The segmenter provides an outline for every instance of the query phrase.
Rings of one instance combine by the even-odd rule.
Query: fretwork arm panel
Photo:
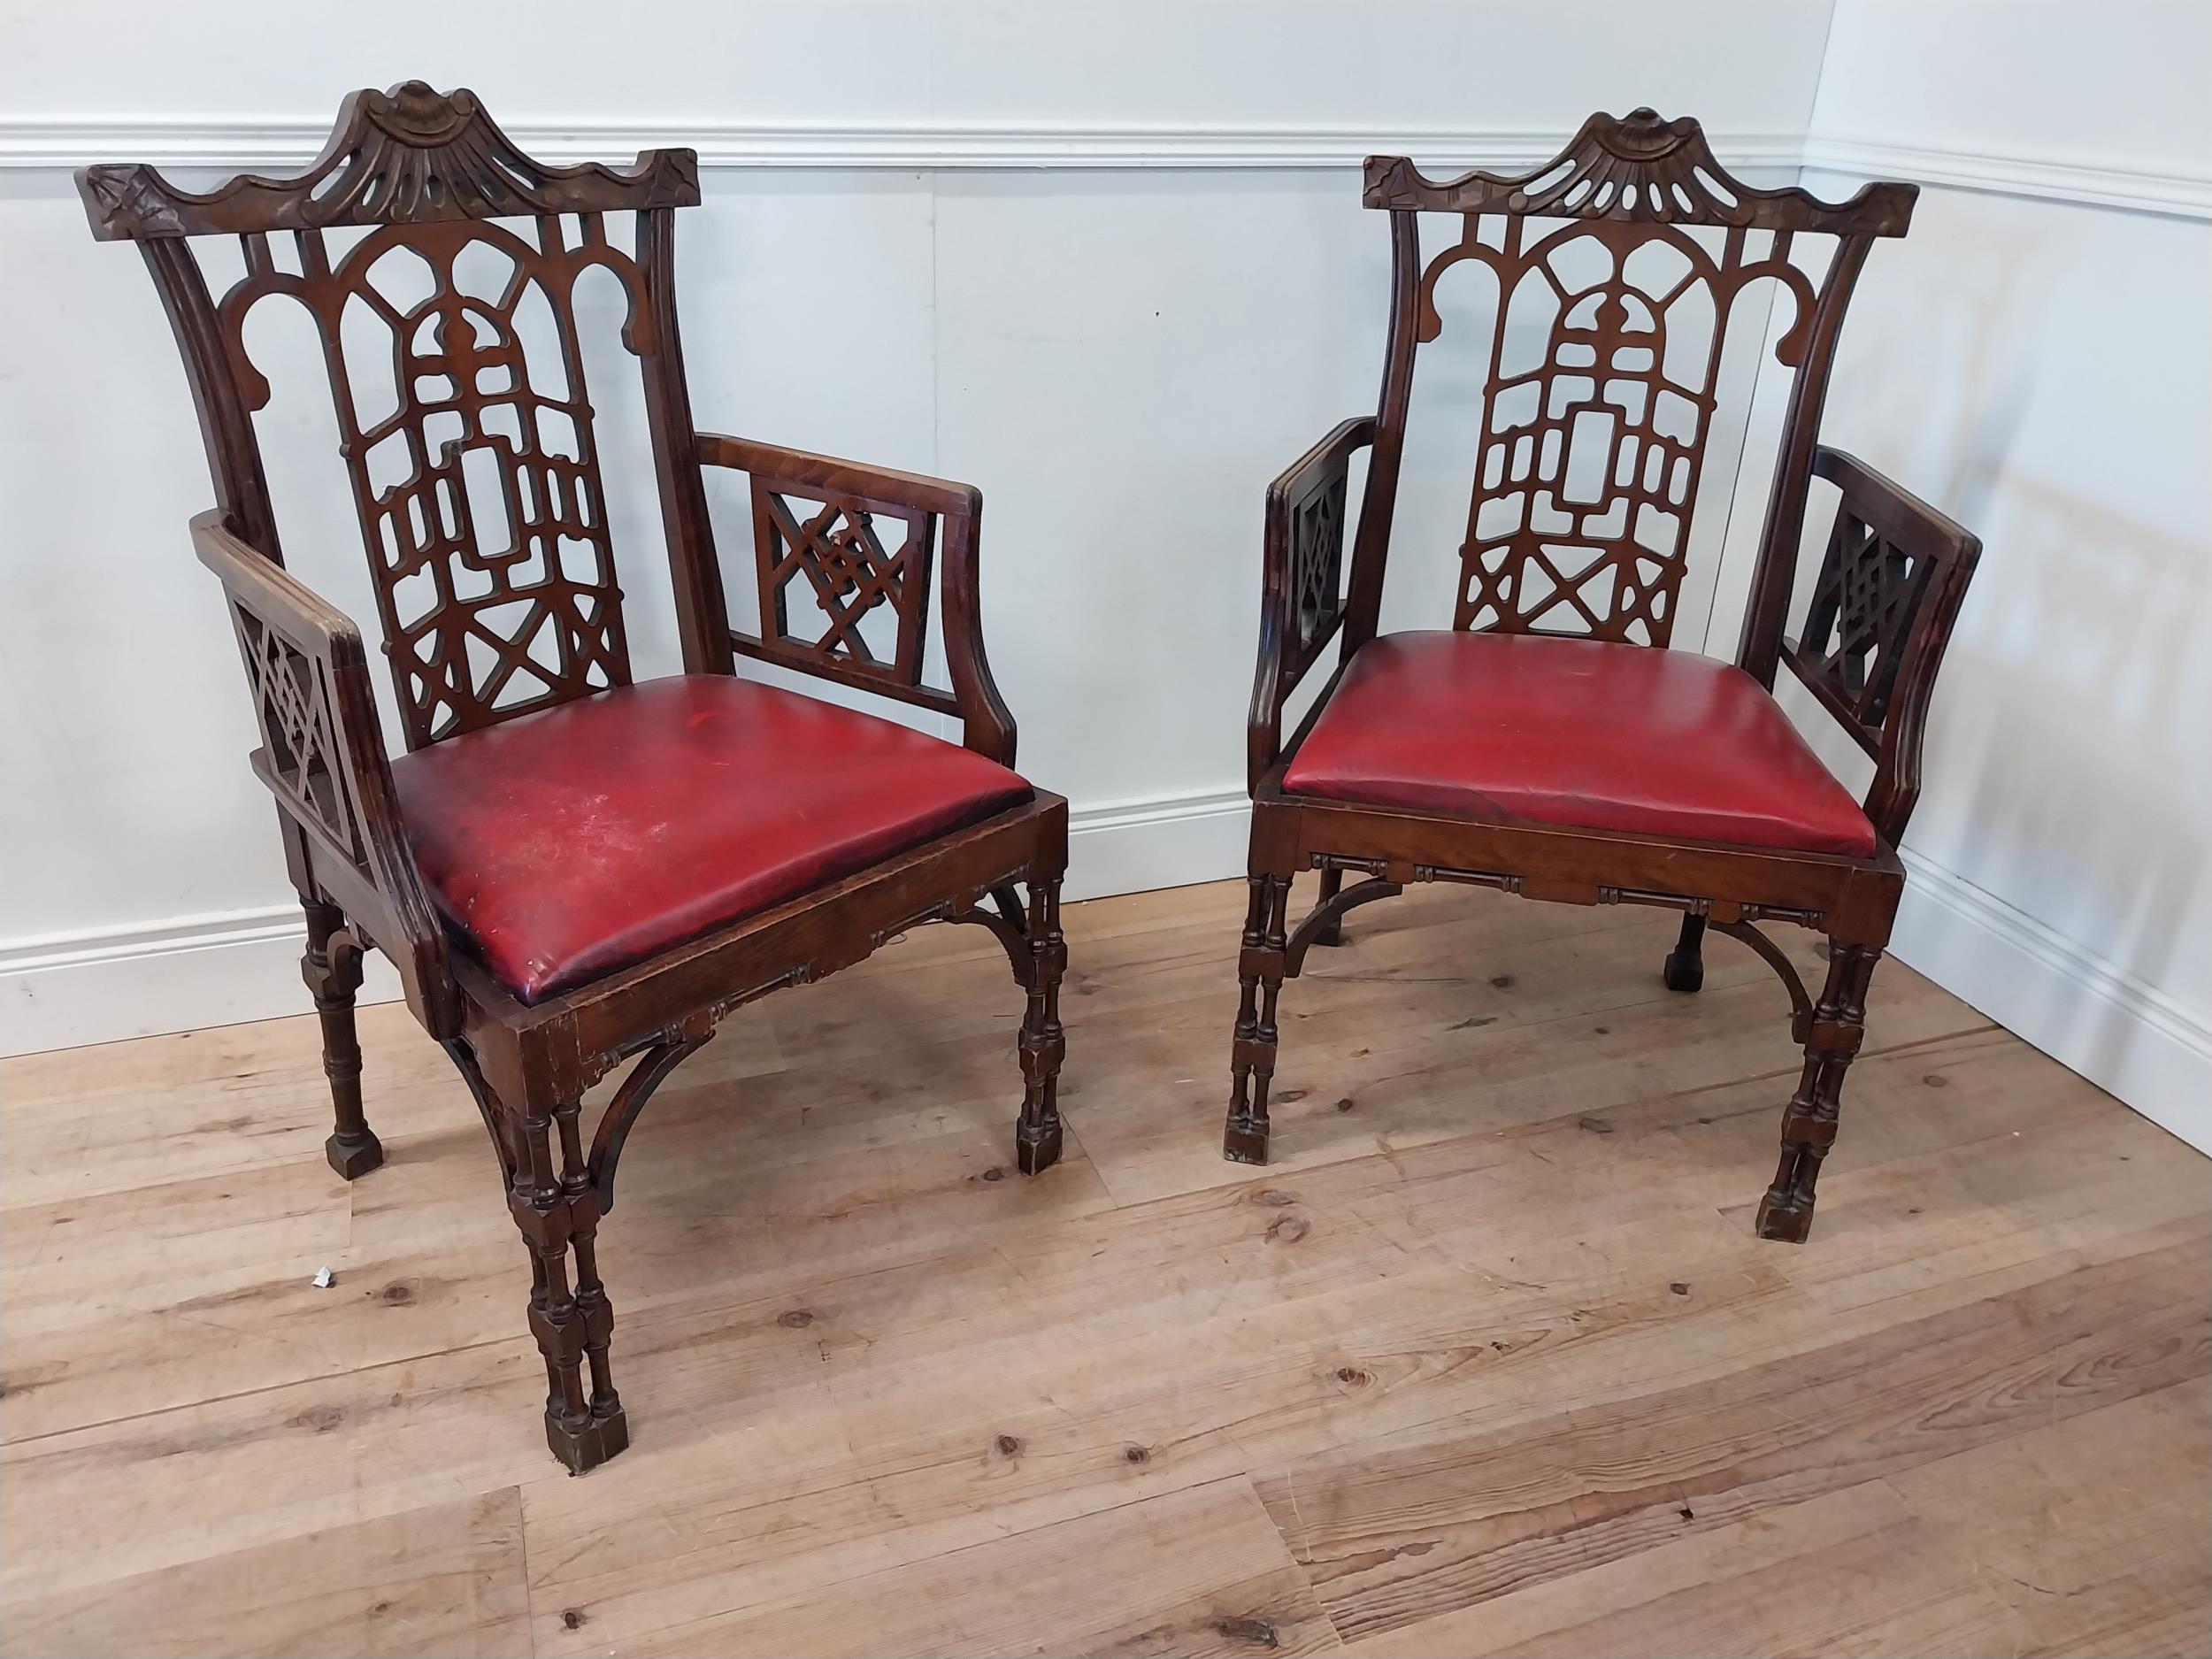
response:
[[[980,495],[970,486],[709,432],[697,439],[701,464],[743,472],[748,477],[760,631],[729,630],[729,644],[741,655],[919,706],[962,721],[965,746],[1011,764],[1015,728],[992,680],[983,649],[977,588]],[[948,687],[925,680],[932,619],[941,619]],[[939,593],[934,581],[941,551],[943,580]]]
[[[1935,678],[1980,552],[1979,538],[1850,455],[1824,447],[1815,454],[1812,472],[1840,490],[1837,514],[1819,561],[1799,637],[1782,641],[1782,658],[1841,726],[1878,764],[1865,810],[1886,841],[1895,846],[1917,802],[1924,724]]]

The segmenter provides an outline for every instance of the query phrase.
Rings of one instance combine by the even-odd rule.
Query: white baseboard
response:
[[[1910,875],[1893,945],[1895,956],[2195,1147],[2212,1151],[2212,1026],[2162,991],[1940,865],[1908,850]],[[296,907],[284,904],[0,943],[0,1054],[18,1054],[298,1013],[307,1006],[297,968],[304,936]],[[1231,789],[1100,803],[1072,811],[1068,899],[1093,898],[1232,877],[1243,870],[1249,805],[1241,790]],[[397,997],[396,978],[378,960],[362,995],[372,1002]]]
[[[1893,955],[2200,1150],[2212,1151],[2212,1025],[2156,987],[1951,871],[1907,849],[1902,855],[1910,873],[1893,938]]]
[[[1243,789],[1152,797],[1072,809],[1070,824],[1070,866],[1064,890],[1064,899],[1076,900],[1194,884],[1242,874],[1246,867],[1250,803]]]
[[[0,1055],[23,1054],[300,1013],[309,1007],[299,973],[305,932],[296,902],[178,917],[139,924],[0,941]],[[1071,817],[1071,869],[1064,896],[1071,900],[1185,885],[1240,873],[1244,866],[1248,803],[1241,789],[1109,803],[1073,810]],[[400,994],[396,977],[383,959],[373,957],[361,996],[364,1002],[394,1001]]]
[[[283,904],[174,918],[142,924],[0,942],[0,1055],[23,1054],[164,1033],[199,1029],[308,1011],[311,1005],[300,975],[305,929],[296,901]],[[396,999],[400,994],[396,976],[380,957],[371,957],[361,996],[365,1002]]]

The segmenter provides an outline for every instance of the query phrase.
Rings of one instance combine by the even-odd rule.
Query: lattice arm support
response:
[[[1248,732],[1248,786],[1255,786],[1280,752],[1284,703],[1344,623],[1343,570],[1349,467],[1353,455],[1373,443],[1377,422],[1370,416],[1341,422],[1274,480],[1267,491],[1263,534],[1263,592],[1259,649]]]
[[[1878,765],[1864,808],[1886,841],[1897,843],[1917,802],[1926,715],[1933,684],[1980,549],[1978,537],[1849,454],[1823,447],[1814,453],[1813,474],[1838,486],[1842,496],[1799,637],[1782,641],[1782,659]]]
[[[979,594],[980,492],[971,486],[711,433],[698,434],[699,463],[750,475],[761,618],[759,636],[732,630],[731,644],[740,653],[959,718],[966,747],[1010,765],[1015,757],[1016,727],[991,675],[982,636]],[[939,603],[949,690],[922,683],[933,574],[943,578]],[[809,588],[828,626],[818,638],[794,632],[785,595],[802,584]],[[887,651],[868,642],[861,626],[878,607],[889,607],[896,622],[894,642]],[[887,539],[880,527],[887,520],[902,528]],[[941,543],[942,572],[933,570]]]
[[[367,933],[398,968],[410,1005],[435,1038],[458,1035],[458,1000],[448,971],[447,940],[428,900],[400,821],[361,637],[351,620],[227,529],[217,511],[194,518],[190,527],[200,559],[221,581],[245,666],[262,744],[254,766],[286,815],[305,833],[318,875],[358,928]]]

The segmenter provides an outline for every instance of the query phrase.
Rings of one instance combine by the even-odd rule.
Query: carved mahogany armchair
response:
[[[1761,1237],[1804,1240],[1847,1068],[1861,1044],[1869,979],[1887,941],[1905,877],[1894,848],[1917,799],[1924,720],[1940,659],[1979,549],[1976,537],[1850,457],[1816,445],[1817,426],[1844,308],[1873,239],[1903,235],[1917,191],[1909,184],[1873,183],[1843,204],[1739,184],[1717,165],[1696,123],[1639,110],[1624,119],[1594,115],[1559,157],[1525,176],[1428,180],[1402,157],[1367,161],[1364,204],[1390,212],[1394,252],[1391,316],[1379,414],[1345,421],[1273,482],[1267,495],[1261,637],[1247,755],[1254,812],[1225,1155],[1265,1162],[1279,990],[1314,946],[1339,943],[1344,913],[1420,880],[1462,882],[1556,902],[1655,904],[1684,912],[1664,984],[1695,992],[1709,926],[1749,945],[1785,980],[1805,1065],[1783,1118],[1781,1165],[1756,1214]],[[1775,355],[1795,372],[1739,648],[1732,666],[1669,647],[1731,303],[1769,278],[1795,309]],[[1452,630],[1378,633],[1417,345],[1439,336],[1438,278],[1465,259],[1494,275],[1498,303]],[[1855,802],[1801,740],[1771,693],[1785,663],[1877,764],[1870,792]],[[1783,635],[1812,478],[1835,485],[1841,500],[1796,638]],[[1825,988],[1814,999],[1760,921],[1814,928],[1831,942]],[[1337,668],[1287,743],[1280,737],[1286,700],[1340,633]],[[1424,266],[1417,227],[1422,212],[1462,215],[1460,238]],[[1342,559],[1350,458],[1370,450],[1348,576]],[[1320,902],[1294,932],[1286,924],[1293,875],[1318,869]],[[1825,267],[1800,268],[1793,243],[1825,240]]]
[[[854,964],[926,919],[980,923],[1000,941],[1026,995],[1016,1163],[1033,1174],[1057,1158],[1066,805],[1014,773],[1015,729],[986,664],[976,595],[979,495],[971,488],[693,430],[675,311],[672,210],[700,201],[693,151],[646,151],[632,170],[539,165],[515,150],[472,95],[411,83],[349,97],[325,153],[297,179],[238,178],[204,196],[180,191],[145,165],[91,166],[77,176],[96,237],[137,242],[175,330],[203,428],[219,505],[191,524],[200,557],[221,580],[260,728],[253,767],[275,797],[287,864],[307,914],[306,979],[319,1015],[336,1113],[328,1160],[349,1181],[382,1162],[361,1104],[353,1002],[368,949],[394,961],[412,1013],[450,1055],[481,1110],[533,1269],[527,1318],[547,1366],[549,1443],[578,1472],[623,1450],[629,1431],[610,1371],[611,1306],[595,1251],[625,1139],[653,1091],[740,1004]],[[360,633],[285,569],[251,416],[271,395],[242,342],[248,313],[271,296],[303,305],[321,331],[345,462],[371,568],[405,753],[388,759]],[[621,339],[640,363],[682,642],[681,677],[633,682],[573,296],[581,277],[611,273],[628,307]],[[733,629],[709,523],[703,467],[749,473],[761,632]],[[957,719],[964,744],[734,675],[741,654]],[[230,234],[242,244],[245,274],[218,296],[191,239]],[[636,1056],[589,1139],[578,1120],[585,1090]],[[924,681],[932,599],[941,610],[948,689]],[[609,240],[606,215],[634,216],[634,255]]]

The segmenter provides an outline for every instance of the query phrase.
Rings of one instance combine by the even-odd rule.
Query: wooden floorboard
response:
[[[326,1099],[310,1018],[0,1062],[0,1654],[2203,1654],[2212,1643],[2212,1191],[2205,1160],[1902,966],[1882,965],[1809,1246],[1763,1245],[1748,1231],[1795,1068],[1781,992],[1751,954],[1716,936],[1698,996],[1659,987],[1670,918],[1430,888],[1365,910],[1285,993],[1275,1164],[1261,1171],[1218,1157],[1241,883],[1071,906],[1066,1159],[1034,1181],[1008,1166],[1018,1000],[995,944],[973,930],[927,928],[849,972],[742,1010],[663,1091],[632,1140],[603,1240],[634,1449],[582,1480],[551,1463],[536,1417],[543,1376],[521,1317],[527,1271],[465,1089],[397,1006],[364,1010],[367,1101],[391,1162],[349,1188],[321,1163]]]

